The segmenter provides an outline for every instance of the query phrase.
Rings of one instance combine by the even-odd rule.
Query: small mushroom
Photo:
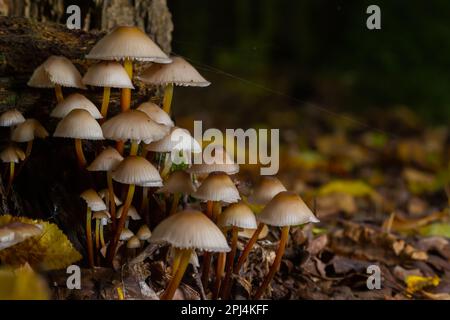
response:
[[[136,234],[136,235],[140,241],[146,241],[150,239],[152,233],[151,232],[149,228],[146,224],[143,224],[138,230]]]
[[[125,228],[128,228],[129,219],[134,220],[132,221],[137,221],[142,219],[135,207],[133,205],[129,205],[127,216],[125,224]],[[117,210],[116,217],[118,219],[120,219],[124,209],[124,206],[122,206]]]
[[[177,210],[179,201],[182,195],[190,195],[196,191],[196,187],[194,185],[190,176],[187,172],[181,170],[177,170],[172,173],[168,178],[163,187],[158,190],[157,193],[167,193],[173,195],[172,203],[169,215],[174,214]]]
[[[100,251],[102,247],[106,246],[105,239],[104,241],[104,236],[103,227],[107,224],[110,217],[110,214],[106,211],[97,211],[92,215],[92,219],[94,219],[96,224],[95,225],[95,247],[97,251]],[[97,262],[99,265],[99,255],[97,255]]]
[[[66,117],[69,113],[75,109],[82,109],[88,111],[93,118],[101,120],[102,116],[98,110],[94,103],[93,103],[87,98],[83,94],[75,93],[70,95],[65,99],[57,104],[50,114],[51,117],[58,118],[62,118]]]
[[[9,163],[9,169],[10,167],[9,174],[8,185],[6,190],[6,194],[8,194],[13,182],[15,173],[15,164],[25,159],[25,154],[20,148],[13,146],[9,146],[0,153],[0,159],[5,163]]]
[[[47,131],[37,120],[33,119],[28,119],[21,123],[12,131],[11,140],[20,143],[26,142],[27,144],[25,155],[25,158],[28,158],[31,153],[33,145],[34,138],[39,138],[43,139],[48,137],[49,133]]]
[[[226,151],[223,146],[219,145],[209,145],[205,148],[209,148],[211,151],[212,159],[201,159],[204,160],[208,160],[201,163],[194,163],[187,171],[190,173],[197,175],[206,175],[212,172],[223,172],[229,175],[235,174],[239,172],[239,165],[235,163],[231,157]],[[202,152],[205,153],[205,150]]]
[[[21,112],[20,112],[16,109],[12,109],[2,113],[0,116],[0,127],[12,127],[16,126],[21,123],[25,122],[26,119],[23,116]]]
[[[168,127],[173,127],[174,123],[168,114],[156,104],[150,101],[140,104],[137,108],[137,110],[141,111],[147,114],[151,119],[157,123],[164,125]]]

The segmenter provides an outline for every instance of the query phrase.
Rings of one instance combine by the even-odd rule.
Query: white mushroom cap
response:
[[[193,210],[184,210],[168,217],[164,220],[153,230],[150,242],[155,243],[167,242],[176,248],[183,249],[198,249],[202,251],[215,252],[228,252],[230,249],[224,236],[220,230],[206,215],[201,212]]]
[[[194,67],[181,57],[172,57],[172,63],[163,65],[157,64],[152,65],[141,74],[137,78],[147,84],[158,85],[162,85],[173,84],[179,86],[190,86],[205,87],[210,85],[210,82],[203,78],[200,74]]]
[[[277,194],[264,208],[260,213],[256,216],[257,220],[268,225],[276,226],[280,227],[305,224],[310,222],[315,223],[320,222],[314,215],[301,198],[300,196],[295,193],[286,191]]]
[[[163,153],[164,152],[181,151],[189,153],[201,153],[201,148],[198,142],[191,135],[188,130],[176,127],[172,127],[170,131],[165,137],[158,141],[153,142],[145,146],[148,151],[159,152]]]
[[[110,212],[108,212],[104,210],[100,211],[98,211],[93,213],[92,218],[93,219],[101,219],[106,220],[110,218],[111,217],[109,213]]]
[[[173,127],[174,125],[173,121],[172,120],[168,114],[160,107],[154,103],[150,101],[140,104],[136,109],[145,113],[154,121],[159,124],[161,124],[169,127]]]
[[[137,210],[133,205],[130,205],[130,206],[127,213],[127,217],[129,217],[133,220],[140,220],[142,219]],[[120,218],[122,214],[124,207],[125,206],[121,206],[117,211],[116,214],[116,218]]]
[[[118,166],[120,162],[124,159],[116,149],[111,147],[108,147],[102,151],[87,168],[88,171],[108,171],[112,170]]]
[[[108,120],[101,126],[105,137],[112,140],[119,141],[135,140],[139,141],[149,142],[161,139],[167,134],[168,128],[155,122],[148,117],[144,112],[136,110],[129,110],[129,111],[121,113]]]
[[[93,211],[102,211],[106,210],[106,206],[105,204],[98,194],[94,189],[87,189],[79,196],[83,199],[84,199],[88,207]]]
[[[105,203],[109,204],[109,190],[107,189],[103,189],[98,192],[98,193],[103,200],[104,198]],[[122,203],[122,202],[114,193],[114,200],[116,205],[121,205]]]
[[[13,146],[9,146],[3,150],[0,154],[0,158],[3,162],[8,163],[15,162],[13,163],[18,163],[19,161],[23,161],[25,158],[25,154],[20,148]]]
[[[35,69],[28,83],[28,86],[42,88],[53,88],[57,84],[61,86],[85,89],[85,87],[81,81],[81,76],[79,72],[70,60],[62,56],[50,56],[45,62]]]
[[[138,240],[144,241],[148,240],[151,236],[152,233],[151,232],[148,226],[144,224],[138,230],[136,234],[136,236],[140,239]]]
[[[246,205],[242,202],[232,204],[223,211],[219,217],[218,224],[219,227],[233,227],[253,229],[257,229],[257,224],[255,216],[251,209]]]
[[[97,107],[87,98],[83,95],[78,93],[73,93],[57,104],[50,114],[51,117],[59,118],[63,118],[73,110],[76,109],[82,109],[88,111],[93,118],[98,119],[103,118]]]
[[[159,193],[168,193],[173,194],[178,193],[190,195],[196,191],[196,188],[193,183],[190,174],[182,170],[178,170],[171,173],[166,182],[165,180],[164,186],[157,191]]]
[[[158,171],[149,161],[142,157],[138,156],[129,156],[122,161],[112,172],[112,178],[117,181],[124,184],[132,184],[141,186],[142,185],[149,182],[162,182],[161,176]]]
[[[102,131],[100,126],[96,120],[91,115],[88,111],[80,109],[74,109],[65,117],[59,122],[54,133],[54,137],[73,138],[83,139],[90,140],[102,140],[104,139]]]
[[[213,151],[211,155],[211,159],[204,159],[209,157],[210,155],[205,156],[203,153],[202,159],[203,163],[194,163],[187,171],[191,173],[198,174],[208,174],[212,172],[223,172],[230,175],[235,174],[239,172],[239,165],[235,163],[229,154],[225,150],[222,145],[215,145],[211,147]],[[205,151],[202,152],[205,153]]]
[[[12,133],[11,140],[17,142],[26,142],[34,140],[36,138],[46,138],[49,134],[45,128],[38,121],[34,119],[28,119],[20,124],[14,129]]]
[[[145,182],[140,185],[142,187],[150,187],[148,188],[155,187],[162,187],[163,185],[162,179],[161,181],[149,181]]]
[[[89,68],[81,81],[86,85],[101,87],[120,88],[124,88],[135,89],[124,67],[120,63],[116,62],[101,62],[89,67]]]
[[[212,172],[208,176],[202,183],[198,188],[196,192],[191,195],[198,199],[205,201],[221,201],[227,203],[232,203],[237,202],[241,199],[239,193],[237,189],[232,181],[229,176],[224,173],[220,172]]]
[[[124,228],[121,233],[120,238],[121,241],[125,241],[130,239],[130,238],[134,236],[134,233],[130,230],[128,228]]]
[[[132,236],[127,242],[127,248],[130,249],[134,249],[142,247],[139,239],[137,236]]]
[[[264,205],[268,203],[274,196],[283,191],[286,191],[286,189],[279,179],[275,177],[267,176],[263,176],[260,182],[249,197],[248,199],[249,203],[259,205]]]
[[[3,127],[8,127],[15,126],[19,124],[24,122],[25,120],[21,112],[20,112],[16,109],[12,109],[2,113],[0,116],[0,126]]]
[[[142,31],[139,28],[130,26],[118,26],[100,40],[99,40],[86,57],[87,59],[110,60],[122,60],[127,59],[143,61],[153,61],[159,63],[170,63],[171,59]]]

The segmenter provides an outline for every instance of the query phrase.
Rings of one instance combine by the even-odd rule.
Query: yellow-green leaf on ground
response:
[[[356,197],[368,196],[378,198],[379,196],[375,190],[369,185],[363,181],[359,180],[335,180],[326,184],[319,188],[318,193],[320,195],[326,195],[334,193],[342,193],[350,195]]]
[[[45,281],[39,275],[34,272],[30,266],[26,264],[17,268],[7,267],[0,269],[0,300],[48,300],[50,297],[49,289]]]
[[[421,228],[419,231],[420,234],[426,236],[440,236],[450,238],[450,223],[446,223],[439,222],[431,224],[430,224]]]
[[[440,281],[439,277],[436,276],[432,277],[424,277],[416,275],[409,275],[404,280],[407,286],[406,292],[409,296],[425,288],[430,287],[435,287],[439,285]]]

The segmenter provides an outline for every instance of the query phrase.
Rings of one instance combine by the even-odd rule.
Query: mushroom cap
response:
[[[140,220],[142,219],[137,210],[133,205],[130,205],[130,206],[127,213],[127,217],[130,217],[132,221],[133,220]],[[124,206],[122,206],[117,210],[116,214],[116,218],[120,218],[122,214]]]
[[[148,35],[138,28],[133,26],[118,26],[101,39],[100,39],[86,56],[87,59],[110,60],[122,60],[126,59],[142,61],[151,61],[159,63],[170,63],[171,59],[152,41]]]
[[[142,73],[137,78],[147,84],[158,85],[162,85],[173,84],[179,86],[190,86],[205,87],[210,85],[211,83],[204,78],[195,68],[184,59],[180,57],[171,57],[172,63],[163,65],[159,64],[153,64]]]
[[[253,235],[255,231],[255,229],[244,229],[240,231],[239,230],[238,236],[244,238],[248,239],[252,238]],[[269,228],[267,227],[268,226],[264,224],[262,229],[258,237],[258,240],[263,239],[268,236]]]
[[[121,233],[120,236],[120,240],[123,241],[129,240],[130,238],[134,236],[134,233],[130,230],[128,228],[124,228]]]
[[[146,224],[143,224],[138,230],[136,234],[139,240],[144,241],[148,240],[151,236],[152,234],[149,228]]]
[[[128,245],[126,245],[128,249],[133,249],[140,248],[141,244],[139,238],[136,236],[132,236],[132,237],[128,239],[127,244]]]
[[[156,187],[161,187],[163,186],[163,182],[162,180],[160,181],[149,181],[145,182],[140,185],[142,187],[149,187],[147,188]]]
[[[274,196],[283,191],[288,191],[278,178],[270,176],[263,176],[260,182],[248,198],[249,203],[257,205],[264,205],[268,203]]]
[[[199,211],[193,210],[185,210],[172,215],[164,220],[153,230],[152,235],[149,241],[155,243],[167,242],[175,248],[184,249],[198,249],[202,251],[213,252],[228,252],[230,249],[224,236],[220,230],[206,215]]]
[[[166,152],[179,151],[190,153],[201,153],[201,148],[198,142],[191,135],[188,130],[177,127],[173,127],[167,135],[160,140],[151,143],[145,146],[148,151],[164,153],[162,152]]]
[[[19,148],[15,146],[9,146],[3,150],[0,154],[0,158],[3,162],[8,163],[15,162],[13,163],[18,163],[19,161],[23,161],[25,158],[25,153]]]
[[[246,205],[242,202],[237,202],[239,203],[232,204],[223,211],[219,217],[218,224],[219,227],[232,227],[232,226],[240,228],[255,229],[257,228],[257,224],[255,216],[251,209]]]
[[[101,211],[97,211],[93,213],[92,218],[93,219],[106,219],[106,220],[110,218],[111,217],[109,213],[109,212],[105,211],[107,210],[103,210]]]
[[[17,142],[26,142],[34,140],[36,138],[46,138],[49,134],[45,128],[35,119],[27,119],[26,121],[21,123],[14,129],[12,133],[11,140]]]
[[[191,173],[198,174],[208,174],[214,172],[223,172],[230,175],[235,174],[239,172],[239,165],[235,163],[224,147],[220,145],[213,146],[214,153],[213,151],[212,159],[206,159],[206,162],[203,155],[202,159],[202,163],[194,163],[187,171]]]
[[[138,156],[127,156],[112,172],[112,178],[117,181],[124,184],[132,184],[140,186],[148,182],[162,182],[161,176],[158,171],[149,161],[142,157]]]
[[[168,114],[160,107],[154,103],[150,101],[140,104],[137,108],[137,110],[141,111],[147,114],[147,116],[157,123],[160,124],[170,127],[174,127],[174,123]]]
[[[89,208],[93,211],[102,211],[106,210],[106,205],[98,194],[94,189],[88,189],[81,193],[80,197],[84,200]]]
[[[102,151],[93,161],[87,168],[88,171],[108,171],[112,170],[117,167],[120,162],[124,159],[122,155],[114,148],[108,147]]]
[[[56,84],[65,87],[69,87],[85,89],[86,88],[82,83],[80,73],[68,58],[61,56],[50,56],[47,60],[35,69],[27,84],[32,87],[45,88],[53,88]]]
[[[100,87],[120,88],[124,88],[135,89],[130,78],[124,67],[118,62],[111,62],[102,62],[92,65],[87,71],[82,80],[83,84],[88,85]]]
[[[171,173],[167,180],[164,184],[165,185],[156,192],[161,193],[168,193],[173,194],[178,193],[190,195],[196,191],[196,188],[193,183],[190,174],[182,170],[178,170]]]
[[[298,194],[288,191],[284,191],[277,194],[264,208],[256,217],[257,220],[268,225],[281,227],[286,226],[299,225],[311,222],[316,223],[319,221],[307,206]]]
[[[198,199],[206,201],[221,201],[227,203],[232,203],[237,202],[241,199],[238,191],[236,187],[230,177],[224,173],[220,172],[212,172],[208,176],[202,183],[198,188],[197,191],[192,194],[192,196]]]
[[[107,189],[103,189],[98,192],[98,193],[103,200],[104,198],[105,203],[109,204],[109,190]],[[122,202],[114,193],[114,199],[116,206],[122,204]]]
[[[15,126],[21,123],[25,122],[25,118],[23,116],[21,112],[16,109],[11,109],[4,112],[0,115],[0,126],[3,127],[8,127]]]
[[[102,130],[99,124],[95,119],[88,111],[81,109],[74,109],[58,123],[54,133],[54,137],[73,138],[83,139],[90,140],[102,140],[104,139]]]
[[[97,107],[87,98],[83,95],[78,93],[73,93],[65,98],[65,99],[57,104],[50,114],[51,117],[59,118],[63,118],[73,110],[76,109],[82,109],[88,111],[93,118],[98,119],[103,118]]]
[[[137,110],[129,110],[129,111],[121,113],[109,119],[101,126],[105,137],[108,139],[119,141],[135,140],[139,141],[150,142],[161,139],[167,134],[168,128],[155,122],[147,116],[144,112]]]

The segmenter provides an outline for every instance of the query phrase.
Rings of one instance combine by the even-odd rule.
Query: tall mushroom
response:
[[[95,221],[95,244],[96,252],[99,253],[102,247],[106,245],[104,238],[104,234],[103,230],[105,225],[107,225],[110,215],[107,211],[97,211],[92,215],[92,219],[96,220]],[[97,262],[99,265],[99,255],[97,255]]]
[[[196,191],[196,187],[194,185],[190,176],[187,172],[181,170],[177,170],[172,173],[164,184],[165,185],[156,192],[161,193],[167,193],[173,195],[172,203],[169,215],[174,214],[177,210],[179,201],[182,195],[190,195]]]
[[[13,131],[11,136],[11,140],[20,143],[26,142],[27,144],[25,155],[25,158],[28,158],[31,153],[33,142],[35,138],[39,138],[43,139],[48,137],[49,133],[47,131],[37,120],[33,119],[27,119],[26,121],[19,124]]]
[[[9,146],[0,153],[0,159],[5,163],[9,163],[9,169],[10,167],[9,174],[8,185],[6,190],[6,194],[8,194],[13,182],[15,173],[15,164],[25,159],[25,154],[20,148],[13,146]]]
[[[185,60],[180,57],[171,57],[172,63],[163,65],[159,64],[153,64],[141,74],[137,78],[147,84],[164,86],[165,88],[163,104],[163,109],[166,113],[170,114],[173,91],[173,85],[181,86],[204,87],[209,86],[210,82],[203,78],[197,70]]]
[[[174,261],[179,261],[175,274],[161,297],[162,300],[171,300],[183,276],[191,258],[192,251],[196,249],[207,252],[228,252],[230,249],[223,234],[217,226],[201,212],[193,210],[185,210],[175,214],[162,221],[153,231],[150,242],[157,243],[169,243],[175,250],[175,256]]]

